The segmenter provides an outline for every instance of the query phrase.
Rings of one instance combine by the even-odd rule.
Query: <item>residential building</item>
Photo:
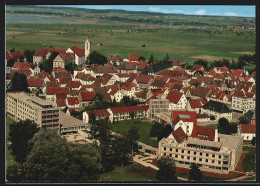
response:
[[[104,119],[109,118],[111,114],[108,112],[108,109],[103,109],[105,110],[94,110],[93,112],[96,118],[96,120]],[[87,123],[89,123],[89,116],[91,112],[92,111],[85,111],[87,112],[83,112],[83,121]]]
[[[232,94],[232,110],[234,110],[240,112],[246,113],[248,111],[256,108],[255,101],[255,93],[252,92],[236,91]]]
[[[59,109],[53,101],[45,100],[38,97],[33,94],[29,94],[22,92],[19,92],[15,93],[7,93],[6,102],[6,110],[7,114],[14,118],[15,120],[16,121],[29,119],[34,121],[40,126],[38,127],[47,128],[57,128],[59,124]]]
[[[243,140],[247,141],[251,141],[256,134],[256,128],[254,124],[240,124],[238,127],[238,134],[243,137]]]

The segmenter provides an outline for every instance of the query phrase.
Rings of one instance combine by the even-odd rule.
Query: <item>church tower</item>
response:
[[[90,49],[91,45],[91,42],[89,38],[87,37],[85,41],[85,61],[89,55],[91,51],[91,47]]]

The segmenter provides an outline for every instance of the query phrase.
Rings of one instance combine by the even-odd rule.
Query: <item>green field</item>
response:
[[[221,24],[226,25],[244,23],[248,25],[255,22],[253,18],[242,20],[238,18],[222,17],[205,17],[170,15],[166,16],[158,15],[151,16],[150,14],[142,13],[137,14],[126,12],[111,12],[108,14],[121,18],[118,20],[112,20],[115,18],[99,19],[94,19],[91,12],[73,12],[74,17],[66,16],[52,16],[53,19],[58,18],[68,19],[71,22],[61,23],[6,23],[6,50],[14,49],[22,51],[28,49],[37,51],[41,48],[50,46],[67,48],[75,45],[80,48],[84,48],[84,42],[87,36],[91,38],[92,44],[92,51],[95,50],[108,57],[111,55],[119,54],[122,58],[128,57],[129,53],[137,53],[148,59],[152,53],[157,60],[163,59],[168,53],[172,61],[177,59],[183,62],[192,63],[196,60],[202,58],[210,61],[223,58],[236,60],[238,56],[246,53],[251,54],[255,53],[255,30],[231,28],[227,28],[219,26],[214,26]],[[9,7],[7,16],[14,15],[15,10],[26,10],[15,7]],[[138,20],[147,17],[149,14],[151,23],[147,24],[139,23]],[[55,11],[52,9],[41,9],[42,12],[47,11]],[[102,42],[103,46],[97,46],[97,42]],[[161,23],[154,23],[153,21],[159,19]],[[75,17],[77,13],[79,16],[86,15],[86,17]],[[131,20],[125,21],[121,19],[131,18]],[[70,15],[72,10],[66,10]],[[57,12],[62,12],[62,10],[55,10]],[[106,14],[105,10],[104,12],[98,15]],[[141,47],[144,43],[147,47]],[[196,21],[198,25],[193,25]],[[249,66],[246,68],[254,68]]]
[[[156,171],[150,168],[143,167],[139,165],[133,164],[130,165],[122,167],[120,166],[115,166],[115,168],[113,171],[101,174],[100,177],[100,181],[106,181],[104,182],[115,181],[159,181],[155,178],[156,172]]]
[[[121,134],[128,131],[132,126],[136,126],[138,129],[139,138],[138,142],[139,141],[146,144],[154,147],[158,147],[158,143],[157,141],[150,138],[150,131],[152,124],[152,123],[144,121],[138,120],[139,119],[135,119],[133,120],[127,120],[121,121],[118,123],[113,124],[113,131],[117,132]]]

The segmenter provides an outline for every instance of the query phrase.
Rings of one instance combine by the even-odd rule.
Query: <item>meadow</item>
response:
[[[152,53],[157,60],[162,60],[168,53],[172,61],[176,59],[182,62],[192,63],[198,59],[206,59],[210,61],[221,59],[237,59],[240,54],[250,54],[255,53],[255,30],[206,26],[177,26],[172,24],[168,26],[156,24],[151,24],[147,25],[130,22],[125,22],[105,20],[76,18],[68,18],[69,22],[63,23],[6,23],[6,50],[14,49],[22,51],[28,49],[37,51],[41,48],[50,46],[67,48],[75,45],[80,48],[84,48],[84,42],[86,37],[90,37],[92,42],[92,51],[95,50],[108,57],[117,54],[123,58],[127,57],[131,53],[137,53],[148,59]],[[97,45],[98,42],[103,42],[102,46]],[[145,43],[145,47],[141,46]],[[14,14],[7,14],[7,16]]]

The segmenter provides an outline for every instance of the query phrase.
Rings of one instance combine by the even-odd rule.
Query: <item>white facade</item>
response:
[[[232,99],[232,109],[236,110],[243,111],[243,113],[245,113],[249,110],[251,110],[256,108],[255,103],[255,94],[252,98],[248,98],[244,97],[244,98],[233,96]]]
[[[87,37],[85,41],[85,62],[86,60],[89,55],[91,51],[91,42],[89,38]]]
[[[177,103],[177,104],[170,102],[169,107],[169,111],[171,111],[175,109],[186,109],[187,104],[187,100],[184,94],[183,94]]]

